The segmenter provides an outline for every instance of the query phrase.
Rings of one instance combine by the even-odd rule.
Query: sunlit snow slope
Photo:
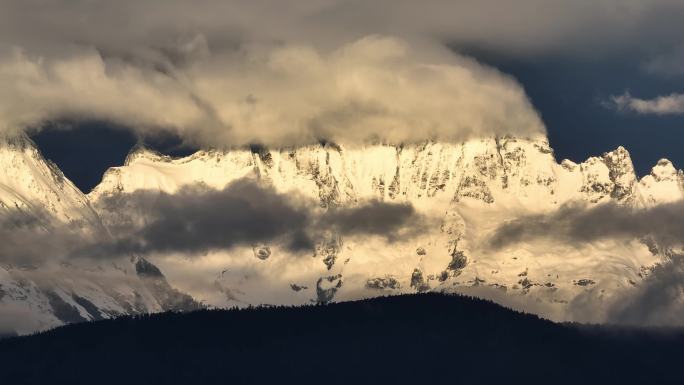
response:
[[[651,173],[638,181],[628,152],[622,147],[579,164],[567,160],[557,163],[546,138],[501,138],[474,139],[463,143],[427,143],[401,146],[369,145],[350,148],[330,144],[280,150],[252,149],[223,151],[207,150],[176,160],[139,147],[130,153],[124,165],[107,170],[100,185],[85,196],[53,165],[44,159],[31,141],[22,137],[0,144],[0,207],[5,218],[19,211],[37,218],[47,235],[64,228],[87,235],[91,232],[110,232],[122,225],[121,208],[111,203],[136,191],[175,193],[183,187],[201,184],[217,190],[246,177],[282,193],[296,193],[318,201],[322,210],[333,207],[352,207],[371,200],[408,203],[432,222],[418,236],[392,240],[373,236],[345,236],[327,231],[310,251],[294,252],[278,243],[246,245],[199,255],[167,254],[129,255],[124,258],[50,263],[50,249],[42,261],[4,262],[0,269],[0,318],[22,333],[70,322],[95,319],[122,314],[198,308],[200,302],[210,306],[241,306],[251,304],[298,304],[347,300],[365,297],[415,291],[463,291],[485,296],[556,319],[602,321],[608,306],[640,285],[654,266],[668,257],[653,239],[605,240],[583,243],[543,238],[493,248],[490,241],[493,231],[504,222],[531,214],[553,213],[562,205],[579,202],[592,206],[613,202],[629,210],[681,200],[684,175],[667,160],[660,160]]]
[[[665,257],[651,239],[609,240],[582,244],[544,239],[493,249],[488,242],[493,230],[504,222],[525,215],[552,212],[565,204],[576,202],[597,205],[613,201],[629,210],[682,199],[683,175],[666,160],[661,160],[650,175],[638,181],[628,152],[622,147],[579,164],[567,160],[557,163],[545,137],[523,139],[507,137],[472,140],[458,144],[428,142],[423,144],[398,146],[380,145],[346,148],[330,144],[282,150],[201,151],[186,158],[170,159],[139,147],[129,155],[124,166],[108,170],[101,184],[88,196],[106,225],[117,224],[116,207],[104,207],[102,197],[141,191],[160,191],[172,193],[184,186],[200,183],[219,189],[241,178],[252,178],[283,193],[296,192],[318,200],[322,207],[350,206],[374,199],[392,202],[409,202],[421,213],[439,220],[423,236],[390,242],[376,237],[342,237],[338,234],[325,235],[311,251],[297,256],[279,245],[255,245],[188,259],[182,255],[160,255],[153,258],[172,279],[199,299],[216,306],[256,304],[327,302],[394,293],[431,290],[472,292],[543,313],[550,318],[601,321],[604,316],[601,311],[581,312],[588,302],[598,310],[636,286],[648,275],[651,268]],[[257,258],[257,251],[266,246],[271,253],[267,259]]]
[[[22,333],[53,327],[65,323],[100,319],[121,314],[145,313],[182,308],[196,308],[197,304],[188,296],[172,288],[158,269],[143,258],[133,256],[113,261],[63,261],[48,240],[58,232],[86,237],[93,233],[106,231],[98,215],[93,209],[88,198],[69,181],[55,165],[44,159],[32,142],[24,136],[0,143],[0,162],[3,171],[0,175],[0,219],[3,253],[11,252],[13,243],[25,243],[16,245],[14,250],[24,247],[42,250],[44,254],[34,260],[23,260],[10,255],[0,257],[0,333],[17,332]],[[11,231],[22,226],[23,221],[37,221],[38,233],[30,233],[37,239],[16,239],[17,233]],[[14,218],[22,218],[18,223]]]

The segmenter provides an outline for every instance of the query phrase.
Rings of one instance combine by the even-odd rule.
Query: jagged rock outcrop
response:
[[[372,278],[367,280],[366,284],[366,288],[370,289],[385,290],[396,290],[402,288],[400,283],[394,276],[388,275],[384,277],[378,277]]]

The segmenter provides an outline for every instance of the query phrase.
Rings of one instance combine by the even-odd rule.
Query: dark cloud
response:
[[[50,260],[57,260],[70,250],[71,246],[80,244],[83,240],[82,236],[77,230],[55,223],[47,211],[37,208],[29,212],[18,209],[5,209],[0,216],[0,263],[24,267],[32,267],[42,262]]]
[[[333,208],[326,212],[319,220],[319,227],[330,227],[341,234],[358,235],[376,235],[381,236],[393,241],[398,236],[414,235],[427,230],[423,228],[428,224],[428,220],[418,215],[410,204],[388,203],[377,201],[371,201],[356,207],[346,208]],[[406,226],[409,220],[412,226]]]
[[[116,2],[73,0],[5,0],[0,18],[0,41],[21,42],[25,45],[42,46],[42,51],[57,50],[54,45],[66,43],[93,45],[117,54],[125,53],[169,64],[187,62],[188,54],[201,55],[207,45],[213,50],[227,50],[244,41],[312,41],[320,45],[332,45],[369,34],[383,33],[416,39],[446,39],[521,54],[544,51],[584,51],[594,56],[618,49],[663,45],[673,41],[680,43],[678,32],[682,32],[681,18],[684,7],[680,0],[574,0],[519,0],[514,2],[497,0],[428,0],[420,2],[409,0],[299,0],[292,2],[273,0],[246,1],[238,0],[183,0],[149,1],[121,0]],[[208,44],[197,38],[198,34],[205,36]]]
[[[262,242],[281,242],[294,251],[312,247],[316,237],[323,231],[331,230],[343,235],[370,235],[381,236],[391,240],[417,228],[425,221],[410,205],[369,201],[354,207],[322,210],[317,203],[294,194],[280,194],[271,188],[260,186],[254,181],[243,179],[232,183],[222,190],[215,190],[198,186],[185,188],[174,194],[144,191],[106,198],[104,204],[124,208],[127,221],[112,230],[116,237],[122,237],[113,244],[119,253],[179,252],[200,253],[215,249],[228,249],[240,244],[250,244]],[[136,225],[135,220],[144,218],[143,225]]]
[[[681,243],[684,238],[684,203],[678,202],[642,209],[633,209],[612,203],[603,204],[591,207],[581,204],[575,204],[565,205],[553,213],[523,217],[501,225],[495,231],[490,240],[492,248],[501,248],[511,244],[541,238],[546,238],[562,240],[569,242],[587,242],[599,239],[619,237],[626,238],[635,238],[649,235],[655,238],[659,244],[670,245]]]
[[[312,248],[317,238],[325,231],[333,231],[343,236],[379,236],[391,241],[420,233],[426,227],[427,219],[417,213],[410,205],[372,201],[348,208],[323,209],[315,202],[296,195],[282,194],[249,180],[238,180],[220,191],[201,186],[187,187],[174,194],[146,191],[104,197],[103,205],[116,207],[116,220],[107,233],[103,231],[85,231],[57,223],[44,211],[38,214],[14,211],[0,217],[0,261],[7,263],[35,264],[47,259],[82,258],[112,258],[140,254],[178,252],[190,255],[203,253],[213,250],[227,250],[239,245],[262,243],[279,243],[295,252]]]
[[[115,240],[111,245],[117,253],[180,252],[202,252],[214,249],[227,249],[239,244],[274,241],[284,237],[291,237],[307,230],[313,214],[310,207],[291,196],[279,194],[268,188],[263,188],[251,181],[241,180],[231,184],[223,190],[215,190],[198,186],[185,188],[174,194],[146,191],[140,191],[129,194],[105,198],[104,205],[124,208],[120,214],[124,220],[112,230]]]
[[[682,325],[684,318],[684,305],[683,301],[684,289],[684,256],[677,255],[671,256],[668,261],[654,267],[648,276],[634,291],[630,291],[613,304],[609,310],[606,321],[611,323],[658,326],[667,325]]]
[[[551,214],[525,217],[502,225],[497,229],[491,239],[491,247],[500,248],[516,243],[546,238],[556,241],[579,244],[604,239],[641,239],[648,240],[649,247],[663,255],[663,261],[650,269],[646,278],[623,292],[607,304],[597,304],[594,298],[585,297],[573,304],[579,317],[584,317],[596,310],[595,306],[608,307],[605,321],[611,323],[637,325],[681,325],[684,318],[684,256],[678,254],[677,250],[684,244],[684,203],[678,202],[643,209],[634,209],[614,204],[604,204],[592,207],[584,205],[572,205],[566,206]]]

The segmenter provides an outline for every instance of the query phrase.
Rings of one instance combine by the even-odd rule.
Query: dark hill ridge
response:
[[[684,383],[684,372],[679,366],[684,355],[684,331],[677,330],[612,329],[608,327],[582,327],[559,324],[507,309],[488,301],[466,297],[435,294],[416,294],[306,307],[266,307],[241,310],[203,310],[185,314],[171,313],[121,318],[66,326],[36,335],[0,341],[0,384],[204,384],[208,383],[303,384],[364,384],[473,383],[618,384],[641,383],[647,384]]]

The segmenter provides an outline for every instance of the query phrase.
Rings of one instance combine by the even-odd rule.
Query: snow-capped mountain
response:
[[[584,202],[591,206],[614,201],[628,209],[650,206],[682,199],[683,176],[667,160],[660,161],[651,174],[638,181],[629,154],[623,147],[577,164],[567,160],[557,163],[545,137],[530,139],[504,138],[479,139],[457,144],[431,142],[409,146],[376,145],[353,148],[325,145],[286,150],[201,151],[187,158],[173,159],[140,148],[130,154],[123,167],[109,169],[101,184],[88,195],[105,223],[115,222],[116,211],[98,205],[102,197],[144,190],[173,192],[185,185],[201,183],[218,189],[241,178],[253,178],[284,193],[294,191],[318,200],[323,207],[347,206],[374,199],[411,203],[420,212],[440,219],[440,223],[425,236],[389,244],[379,239],[344,239],[335,233],[322,240],[313,252],[314,258],[295,258],[285,249],[271,244],[268,259],[254,258],[252,248],[237,249],[196,261],[204,272],[213,270],[217,275],[213,287],[220,291],[197,293],[203,299],[218,306],[255,303],[300,303],[350,299],[387,293],[418,290],[461,290],[465,287],[494,288],[516,298],[521,296],[542,299],[546,316],[572,318],[566,311],[569,304],[587,299],[602,301],[638,283],[662,257],[647,240],[635,239],[630,242],[608,240],[582,245],[543,241],[519,244],[502,250],[488,248],[488,238],[496,227],[505,221],[525,215],[550,212],[571,202]],[[158,261],[179,270],[177,258]]]
[[[57,326],[64,323],[100,319],[117,315],[194,308],[199,306],[191,297],[171,287],[157,268],[145,259],[135,256],[115,261],[64,261],[57,255],[60,251],[51,240],[54,233],[75,235],[66,238],[65,242],[107,231],[86,196],[68,180],[58,168],[42,156],[32,141],[23,136],[0,143],[0,163],[4,172],[0,175],[0,232],[3,244],[2,252],[7,253],[24,248],[43,253],[41,260],[21,259],[21,256],[3,255],[0,266],[0,329],[10,327],[21,333]]]
[[[0,141],[0,163],[4,172],[0,175],[0,210],[17,209],[30,212],[40,208],[60,220],[79,227],[96,226],[100,224],[98,216],[92,208],[88,200],[72,182],[68,180],[55,164],[45,159],[31,141],[23,136]]]
[[[473,139],[463,143],[426,143],[400,146],[370,145],[349,148],[330,144],[288,149],[203,150],[185,158],[173,159],[139,147],[130,153],[124,165],[107,170],[101,183],[86,196],[79,191],[27,141],[3,146],[0,162],[13,173],[0,180],[0,196],[3,207],[30,211],[32,207],[44,207],[60,220],[87,232],[100,225],[107,231],[121,225],[121,210],[110,199],[141,191],[173,194],[183,187],[201,184],[218,190],[245,177],[283,193],[295,193],[317,200],[322,208],[351,207],[373,200],[410,203],[420,214],[437,219],[432,227],[418,236],[392,240],[370,236],[348,236],[326,232],[311,250],[295,252],[277,243],[238,246],[226,251],[212,251],[193,258],[177,253],[149,255],[148,260],[132,256],[125,265],[101,261],[101,270],[130,278],[125,285],[108,286],[102,279],[53,283],[51,292],[40,288],[47,280],[36,277],[22,279],[27,270],[15,267],[1,269],[0,303],[4,306],[24,306],[32,317],[41,318],[39,328],[73,320],[59,315],[75,311],[83,320],[131,312],[157,311],[174,307],[159,299],[170,297],[177,308],[198,306],[187,294],[213,307],[254,304],[298,304],[344,300],[409,291],[463,291],[496,298],[508,304],[532,303],[539,313],[557,319],[603,320],[601,312],[578,316],[574,309],[589,302],[600,305],[628,292],[648,275],[649,269],[666,257],[650,239],[604,240],[578,245],[546,238],[522,242],[496,249],[488,244],[493,231],[504,222],[527,215],[549,213],[575,201],[598,206],[612,201],[630,210],[683,199],[684,174],[662,159],[649,174],[638,181],[628,152],[622,147],[579,164],[567,160],[557,163],[545,137]],[[157,286],[147,284],[152,275]]]

